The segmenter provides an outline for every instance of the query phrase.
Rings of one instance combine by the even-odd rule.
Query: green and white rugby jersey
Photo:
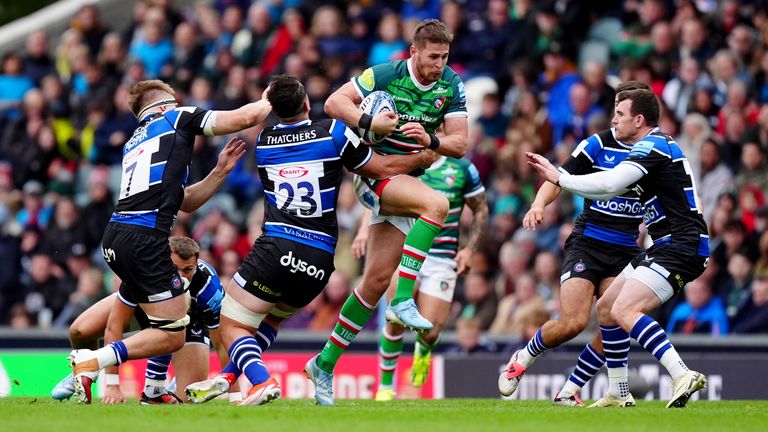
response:
[[[442,228],[435,239],[429,251],[429,255],[438,258],[454,259],[458,251],[459,239],[459,224],[461,215],[466,199],[477,195],[486,191],[480,179],[478,170],[471,162],[465,159],[456,159],[443,156],[437,161],[420,177],[421,181],[446,197],[449,201],[449,211]]]
[[[379,90],[388,92],[395,101],[400,118],[397,129],[382,142],[372,147],[378,152],[385,154],[401,154],[421,151],[425,147],[398,132],[400,126],[408,122],[418,122],[422,124],[427,133],[433,134],[446,118],[455,117],[467,117],[466,100],[463,84],[460,77],[450,68],[446,66],[440,79],[434,83],[424,86],[415,79],[412,70],[411,59],[377,65],[367,69],[360,75],[352,78],[352,82],[363,98],[372,92]]]

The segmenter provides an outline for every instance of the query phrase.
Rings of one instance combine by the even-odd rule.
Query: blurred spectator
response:
[[[445,347],[444,353],[461,354],[465,355],[479,353],[489,353],[497,351],[494,343],[483,338],[482,334],[484,329],[481,320],[477,318],[465,317],[460,317],[456,324],[456,344]]]
[[[174,47],[172,65],[173,63],[173,78],[184,88],[189,88],[190,84],[196,77],[197,73],[201,66],[204,58],[204,51],[202,46],[198,43],[196,31],[195,27],[191,24],[186,22],[178,25],[174,32],[173,39]]]
[[[79,315],[102,298],[106,296],[104,289],[104,278],[102,270],[94,267],[90,267],[83,271],[77,281],[76,290],[70,295],[67,303],[53,322],[53,327],[67,328],[74,320]]]
[[[247,68],[259,66],[267,53],[274,29],[268,10],[262,3],[256,2],[248,9],[247,22],[247,27],[243,28],[236,33],[232,42],[232,53],[240,63]]]
[[[700,155],[701,153],[701,147],[706,139],[710,138],[712,134],[712,130],[707,120],[703,115],[696,113],[691,113],[686,116],[683,121],[680,135],[676,141],[688,160],[692,171],[696,178],[700,177],[701,169]]]
[[[588,105],[593,109],[598,110],[607,116],[613,114],[615,95],[615,90],[607,83],[608,72],[605,64],[594,60],[590,60],[584,65],[582,76],[589,93],[591,100]]]
[[[478,320],[480,325],[481,329],[485,330],[489,328],[495,319],[498,303],[497,295],[492,289],[490,284],[486,276],[476,273],[470,273],[465,278],[464,283],[463,298],[460,303],[454,303],[451,316],[446,324],[447,328],[455,328],[458,319],[463,318],[473,318]]]
[[[477,121],[481,127],[482,125],[484,136],[495,139],[504,139],[509,120],[501,111],[501,102],[496,94],[489,93],[484,96],[482,100],[482,111]]]
[[[752,285],[751,294],[746,296],[731,321],[731,328],[732,333],[768,333],[768,274],[756,274],[755,279]]]
[[[685,286],[685,302],[679,305],[672,311],[667,327],[667,333],[700,334],[708,334],[714,336],[725,336],[728,332],[728,318],[720,298],[712,296],[712,291],[709,285],[700,279],[696,279]]]
[[[173,62],[174,54],[174,48],[172,43],[164,34],[163,26],[160,22],[149,21],[142,25],[142,38],[136,41],[130,48],[130,55],[141,61],[144,67],[147,78],[155,78],[160,77],[165,67]]]
[[[389,13],[383,16],[379,23],[378,32],[378,39],[371,47],[367,62],[368,67],[407,57],[407,52],[408,46],[402,38],[400,18],[395,14]]]
[[[94,5],[87,5],[82,7],[70,24],[70,27],[82,34],[91,54],[95,56],[99,51],[103,39],[107,32],[106,28],[99,16],[98,11]]]
[[[23,74],[23,58],[16,52],[11,52],[6,54],[2,58],[0,68],[0,126],[3,125],[6,121],[18,118],[21,114],[20,108],[25,95],[28,91],[34,87],[34,81],[29,77]]]
[[[9,209],[4,203],[0,202],[0,262],[3,263],[3,271],[0,271],[0,324],[5,324],[5,318],[9,315],[12,304],[16,300],[19,277],[21,270],[21,260],[20,239],[18,231],[18,226],[14,226]]]
[[[44,31],[40,30],[30,33],[27,37],[25,43],[25,50],[23,58],[23,71],[24,75],[32,79],[36,86],[39,86],[43,77],[55,72],[54,63],[48,52],[49,48],[48,37]]]
[[[750,184],[758,187],[765,197],[768,192],[768,165],[765,160],[765,152],[760,146],[753,142],[747,142],[742,146],[741,155],[741,159],[742,167],[738,172],[734,180],[734,189],[738,191],[745,185]]]
[[[67,302],[72,289],[72,281],[66,279],[62,269],[52,261],[49,255],[40,251],[31,256],[28,269],[28,275],[22,283],[21,298],[27,311],[37,316],[38,321],[45,321],[38,323],[42,326],[50,326],[52,322],[58,315]]]
[[[490,333],[516,333],[522,336],[526,332],[527,321],[528,317],[546,314],[545,322],[549,316],[544,298],[538,293],[535,279],[530,273],[520,273],[515,280],[515,292],[507,295],[499,302],[498,311],[495,319],[490,328]]]
[[[662,93],[662,100],[672,112],[678,121],[682,121],[689,111],[689,107],[693,102],[696,89],[711,85],[711,81],[706,73],[701,70],[701,66],[698,61],[691,57],[683,59],[680,64],[679,71],[676,77],[667,82]]]
[[[701,145],[699,156],[700,162],[700,168],[697,172],[694,168],[694,173],[696,177],[697,190],[702,204],[705,221],[709,222],[716,208],[719,197],[726,191],[730,184],[733,177],[732,173],[720,159],[720,153],[721,149],[719,143],[712,137],[708,137]]]
[[[97,167],[92,170],[88,177],[88,188],[87,203],[82,212],[82,219],[85,232],[85,243],[90,251],[99,247],[104,230],[112,214],[114,207],[114,202],[111,190],[109,188],[109,171],[103,167]]]
[[[55,206],[53,219],[43,239],[43,250],[50,255],[55,263],[64,266],[75,244],[87,245],[87,236],[85,228],[80,217],[79,210],[72,199],[68,198],[62,198]]]

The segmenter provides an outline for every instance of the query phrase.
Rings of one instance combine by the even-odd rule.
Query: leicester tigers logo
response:
[[[446,98],[444,97],[446,96],[442,96],[435,99],[434,104],[435,109],[440,109],[440,108],[444,103]]]

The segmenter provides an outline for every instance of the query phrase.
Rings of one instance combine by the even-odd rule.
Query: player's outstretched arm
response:
[[[213,127],[213,135],[224,135],[238,132],[251,127],[255,126],[265,120],[271,111],[271,106],[267,99],[263,98],[262,100],[247,104],[235,110],[223,111],[216,111],[215,125]]]
[[[641,179],[644,174],[640,169],[625,163],[621,163],[613,169],[584,175],[572,175],[561,173],[543,156],[528,152],[527,156],[529,165],[538,171],[546,180],[574,193],[592,199],[606,199],[617,196],[627,191],[629,186]]]
[[[430,151],[423,151],[415,154],[397,155],[383,155],[373,152],[370,160],[364,165],[353,172],[369,178],[379,180],[389,178],[401,174],[406,174],[420,168],[425,169],[431,166],[439,157],[437,153]]]
[[[523,227],[528,230],[535,230],[536,225],[543,223],[544,208],[555,200],[559,195],[562,189],[556,185],[547,181],[543,183],[539,189],[533,202],[529,210],[525,215],[523,221]]]
[[[487,231],[489,210],[488,209],[486,194],[483,192],[466,199],[466,203],[473,213],[473,219],[467,243],[457,254],[456,258],[457,268],[457,274],[462,274],[468,271],[471,266],[471,261],[475,251],[477,250]]]
[[[211,172],[201,181],[190,186],[185,189],[181,210],[185,212],[191,212],[196,210],[211,198],[211,197],[221,186],[224,182],[227,176],[233,169],[246,152],[246,146],[245,142],[237,138],[232,138],[226,145],[219,155],[217,164]]]
[[[386,112],[380,113],[372,118],[370,125],[360,125],[362,113],[358,106],[362,102],[362,98],[351,82],[348,82],[328,97],[324,106],[325,112],[329,117],[340,120],[350,127],[358,127],[367,128],[376,133],[382,135],[388,135],[394,130],[397,125],[398,117],[395,113]]]

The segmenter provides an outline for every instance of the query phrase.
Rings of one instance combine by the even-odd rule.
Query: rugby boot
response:
[[[73,372],[74,382],[74,392],[77,398],[78,403],[90,404],[92,401],[92,385],[96,380],[100,370],[98,360],[94,351],[87,349],[81,349],[77,350],[72,350],[68,357]]]
[[[333,394],[333,374],[323,371],[317,364],[318,354],[308,361],[305,366],[305,373],[307,378],[314,384],[315,390],[315,398],[318,405],[334,405]]]
[[[704,375],[695,371],[688,371],[681,377],[673,381],[673,396],[666,407],[669,408],[684,408],[691,396],[696,392],[705,388],[707,381]]]
[[[506,396],[512,395],[516,390],[522,377],[526,373],[527,368],[517,362],[519,350],[513,353],[507,366],[500,374],[498,380],[498,388],[501,395]]]
[[[263,405],[277,399],[281,396],[281,389],[277,381],[273,377],[269,377],[265,382],[255,385],[247,392],[246,396],[239,405],[241,406],[254,405]]]
[[[186,387],[185,392],[190,402],[198,404],[207,402],[219,396],[228,392],[231,386],[235,382],[235,378],[234,374],[228,373],[221,373],[210,379],[199,382],[192,383]]]
[[[386,310],[385,316],[387,321],[404,326],[405,327],[418,332],[426,332],[432,329],[433,325],[421,315],[413,299],[412,298],[395,305],[389,304]]]

